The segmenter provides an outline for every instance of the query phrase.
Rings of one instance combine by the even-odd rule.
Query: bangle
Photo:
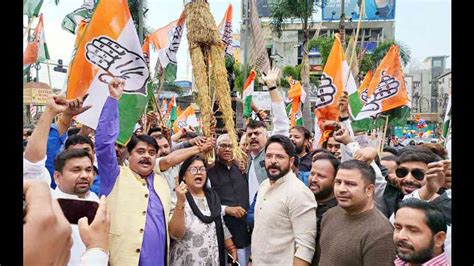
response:
[[[271,86],[273,87],[269,87],[269,91],[275,90],[277,87],[275,86]]]
[[[349,119],[349,116],[343,117],[339,116],[339,121],[341,122],[345,121]]]

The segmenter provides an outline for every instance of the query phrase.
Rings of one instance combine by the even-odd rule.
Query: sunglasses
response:
[[[415,168],[411,170],[403,167],[396,169],[395,173],[398,178],[402,178],[406,177],[411,171],[411,175],[417,180],[420,181],[424,179],[425,173],[423,170]]]

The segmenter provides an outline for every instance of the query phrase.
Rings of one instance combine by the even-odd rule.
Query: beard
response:
[[[406,262],[412,263],[421,264],[428,261],[433,257],[435,244],[433,239],[431,239],[429,246],[423,249],[418,251],[414,251],[412,246],[404,241],[398,241],[396,242],[397,254],[399,258]],[[412,249],[412,252],[408,253],[402,253],[398,251],[398,245],[401,244],[405,247]]]
[[[297,154],[298,154],[302,153],[305,149],[305,148],[304,144],[298,145],[295,144],[295,150]]]
[[[273,181],[277,180],[288,173],[290,171],[290,167],[289,166],[286,168],[282,168],[276,165],[273,164],[266,168],[265,169],[267,173],[268,178]],[[276,174],[271,174],[270,171],[272,169],[277,169],[280,171]]]
[[[326,199],[331,195],[333,195],[333,189],[332,187],[324,188],[322,189],[318,187],[320,190],[316,192],[313,192],[315,196],[316,200],[322,200]]]

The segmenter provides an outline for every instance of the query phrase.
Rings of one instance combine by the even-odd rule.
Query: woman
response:
[[[176,188],[177,200],[169,226],[169,231],[170,235],[175,241],[171,244],[170,259],[170,265],[225,265],[226,249],[236,261],[237,257],[237,250],[231,238],[231,234],[225,225],[221,213],[221,204],[218,195],[213,189],[206,186],[207,178],[206,165],[203,158],[199,156],[194,156],[184,161],[179,172],[179,184]]]

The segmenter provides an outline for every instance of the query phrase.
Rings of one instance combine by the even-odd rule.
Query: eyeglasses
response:
[[[424,179],[425,173],[423,170],[415,168],[411,170],[403,167],[399,167],[401,168],[396,169],[395,173],[398,178],[402,178],[406,177],[410,171],[412,175],[416,180],[420,181]]]
[[[202,173],[206,172],[206,167],[202,166],[198,168],[196,167],[190,167],[187,171],[191,172],[193,174],[197,174],[198,172]]]
[[[229,148],[227,149],[232,149],[232,145],[230,144],[220,144],[219,147],[223,149]]]

